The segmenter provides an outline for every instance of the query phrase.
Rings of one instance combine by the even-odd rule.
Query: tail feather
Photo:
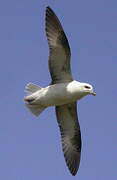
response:
[[[40,114],[45,108],[46,107],[42,107],[38,105],[25,103],[26,107],[28,108],[30,112],[34,114],[36,116],[40,115]]]
[[[28,83],[25,88],[26,92],[29,94],[31,94],[41,89],[42,87],[36,85],[32,83]]]
[[[46,108],[43,106],[39,105],[34,102],[36,98],[35,93],[36,92],[42,89],[41,87],[31,83],[28,83],[25,88],[25,89],[28,94],[29,95],[24,98],[24,99],[26,107],[28,108],[30,112],[31,112],[36,116],[37,116]]]

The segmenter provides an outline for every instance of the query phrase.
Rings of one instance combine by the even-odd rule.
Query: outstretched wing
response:
[[[72,81],[71,69],[70,64],[70,55],[71,57],[70,49],[68,41],[61,24],[59,20],[53,11],[50,7],[47,7],[46,10],[46,33],[48,41],[50,51],[49,60],[49,68],[53,84],[58,83],[68,82]]]
[[[81,152],[81,137],[80,128],[77,116],[77,107],[76,103],[72,103],[70,104],[63,105],[61,106],[57,106],[56,109],[57,120],[60,128],[62,141],[62,147],[64,154],[64,158],[65,156],[66,163],[72,175],[76,175],[77,171],[79,167]]]

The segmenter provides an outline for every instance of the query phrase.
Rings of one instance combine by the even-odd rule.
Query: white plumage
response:
[[[43,88],[31,83],[27,84],[26,89],[28,95],[24,99],[27,107],[33,114],[37,116],[46,108],[50,106],[55,106],[55,108],[58,124],[60,128],[62,143],[62,147],[66,163],[72,175],[76,175],[80,163],[81,149],[81,144],[82,146],[81,139],[80,126],[78,121],[77,112],[77,100],[79,100],[83,97],[89,94],[96,95],[93,90],[93,86],[87,83],[83,83],[73,80],[71,72],[70,60],[71,54],[69,45],[68,41],[61,24],[59,20],[51,8],[47,7],[46,12],[46,33],[48,41],[50,51],[49,60],[49,68],[52,80],[51,85],[47,86],[48,87]]]

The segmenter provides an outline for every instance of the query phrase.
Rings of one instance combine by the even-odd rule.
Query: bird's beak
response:
[[[96,96],[96,93],[94,92],[90,93],[94,96]]]

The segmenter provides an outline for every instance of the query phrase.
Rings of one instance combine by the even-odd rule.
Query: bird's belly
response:
[[[51,85],[49,88],[45,88],[42,92],[41,91],[39,97],[38,95],[39,99],[38,97],[35,102],[38,104],[40,104],[47,107],[50,106],[56,106],[65,104],[73,102],[77,100],[78,99],[74,93],[68,92],[66,86],[59,85],[55,85],[51,87]]]

